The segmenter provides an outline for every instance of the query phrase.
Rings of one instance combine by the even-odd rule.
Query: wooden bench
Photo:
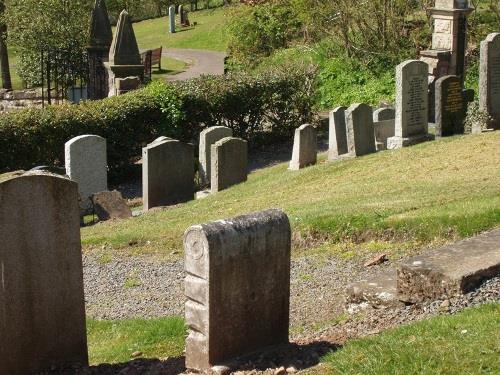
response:
[[[158,70],[162,70],[161,69],[162,47],[159,48],[151,50],[147,50],[141,53],[141,57],[142,61],[145,66],[145,71],[150,71],[154,65],[158,65]]]

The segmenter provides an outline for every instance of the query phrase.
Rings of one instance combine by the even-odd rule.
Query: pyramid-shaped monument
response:
[[[92,13],[91,21],[90,38],[90,47],[100,47],[104,48],[109,49],[112,42],[113,37],[112,30],[105,1],[106,0],[96,0],[94,6]]]
[[[109,59],[110,65],[141,65],[141,59],[137,42],[133,28],[131,18],[127,11],[123,10],[120,15],[118,21],[115,35],[113,39],[109,55]]]

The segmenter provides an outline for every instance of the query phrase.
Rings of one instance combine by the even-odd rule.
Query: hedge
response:
[[[173,84],[155,82],[144,88],[118,97],[109,98],[99,101],[90,101],[77,105],[66,104],[42,108],[32,108],[0,115],[0,172],[31,168],[37,165],[62,165],[64,161],[64,143],[73,137],[85,134],[99,135],[107,139],[108,149],[108,163],[110,172],[115,175],[126,173],[127,168],[141,155],[141,148],[159,136],[164,135],[188,142],[197,142],[198,134],[206,127],[217,125],[230,126],[234,131],[235,136],[244,137],[252,144],[262,139],[262,133],[268,138],[290,136],[296,126],[312,120],[313,113],[315,68],[308,66],[294,66],[280,71],[270,71],[253,76],[241,73],[222,76],[207,76]]]

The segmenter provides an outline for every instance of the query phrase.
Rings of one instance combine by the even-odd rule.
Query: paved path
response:
[[[226,56],[225,52],[220,52],[192,49],[184,49],[168,48],[163,51],[163,56],[183,61],[189,65],[187,70],[178,74],[172,75],[167,78],[170,81],[186,80],[192,78],[198,77],[205,74],[212,75],[224,75],[224,60]]]

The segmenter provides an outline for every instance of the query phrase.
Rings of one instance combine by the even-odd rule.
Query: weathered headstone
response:
[[[171,5],[169,8],[169,31],[170,33],[174,33],[176,32],[175,27],[175,5]]]
[[[184,8],[182,4],[181,3],[178,7],[178,11],[177,12],[179,16],[180,20],[181,27],[182,26],[183,26],[185,22],[184,17]]]
[[[81,201],[80,208],[87,209],[91,206],[90,197],[96,193],[107,190],[107,171],[106,140],[100,136],[92,135],[82,135],[72,139],[65,144],[65,161],[66,173],[73,181],[77,182]]]
[[[456,134],[463,134],[465,118],[467,114],[467,103],[464,97],[464,93],[462,86],[461,79],[456,76],[445,76],[440,78],[436,81],[435,92],[435,98],[436,128],[435,137],[450,136]]]
[[[141,81],[139,77],[128,77],[124,78],[116,78],[115,81],[115,94],[117,95],[121,95],[126,93],[130,91],[136,90],[140,85]]]
[[[347,130],[347,142],[349,155],[354,156],[360,156],[376,152],[375,135],[373,121],[373,110],[369,105],[363,104],[354,104],[345,111]]]
[[[107,72],[104,63],[109,61],[109,52],[113,37],[112,30],[107,11],[105,0],[96,0],[94,6],[91,19],[90,42],[87,48],[89,64],[89,74],[88,91],[87,95],[90,100],[102,99],[108,96],[109,90]]]
[[[329,143],[328,160],[337,160],[340,156],[348,153],[347,142],[347,134],[345,116],[345,112],[348,107],[338,107],[329,113]]]
[[[199,152],[200,176],[205,183],[209,183],[211,178],[211,146],[221,139],[228,137],[232,137],[233,133],[232,129],[222,126],[214,126],[204,130],[200,133],[199,148]]]
[[[493,120],[490,126],[496,129],[500,129],[500,33],[494,33],[489,35],[485,40],[481,42],[480,63],[480,82],[479,87],[480,105],[480,109],[487,113]]]
[[[94,194],[92,197],[92,201],[95,213],[98,215],[99,220],[103,221],[113,219],[126,219],[132,217],[132,211],[127,205],[120,192],[116,191],[105,191]]]
[[[177,140],[168,139],[166,140],[158,140],[143,148],[143,210],[147,211],[151,208],[170,205],[181,203],[194,199],[194,151],[192,145],[183,143]]]
[[[379,151],[387,149],[387,139],[395,136],[395,110],[391,108],[379,108],[373,112],[373,116],[374,126],[376,145],[377,151]]]
[[[288,343],[290,286],[290,261],[291,233],[289,221],[286,215],[278,210],[269,210],[263,212],[191,227],[186,232],[184,238],[186,276],[185,287],[187,300],[185,308],[186,320],[189,330],[189,334],[186,340],[186,367],[191,370],[204,371],[239,356],[270,346]]]
[[[78,193],[77,184],[64,177],[37,172],[30,172],[23,175],[0,176],[0,309],[0,374],[31,374],[48,371],[53,367],[76,364],[88,365],[87,353],[82,259],[81,254],[79,209],[77,201]]]
[[[129,14],[124,9],[120,14],[117,25],[115,35],[113,39],[109,54],[109,62],[105,64],[108,72],[109,80],[109,96],[114,96],[118,94],[116,86],[116,80],[131,77],[139,77],[133,82],[139,82],[143,80],[144,76],[144,68],[132,24],[132,20]],[[132,80],[128,79],[128,84],[132,84]]]
[[[316,164],[317,160],[317,133],[315,127],[309,124],[304,124],[295,130],[293,153],[289,168],[291,170],[299,170],[308,166]]]
[[[248,158],[248,146],[246,141],[242,139],[231,137],[221,139],[211,146],[211,189],[212,193],[220,191],[247,180]]]
[[[428,67],[426,63],[416,60],[408,60],[397,66],[396,71],[396,113],[395,136],[388,139],[387,149],[396,149],[431,140],[432,136],[428,134]]]

